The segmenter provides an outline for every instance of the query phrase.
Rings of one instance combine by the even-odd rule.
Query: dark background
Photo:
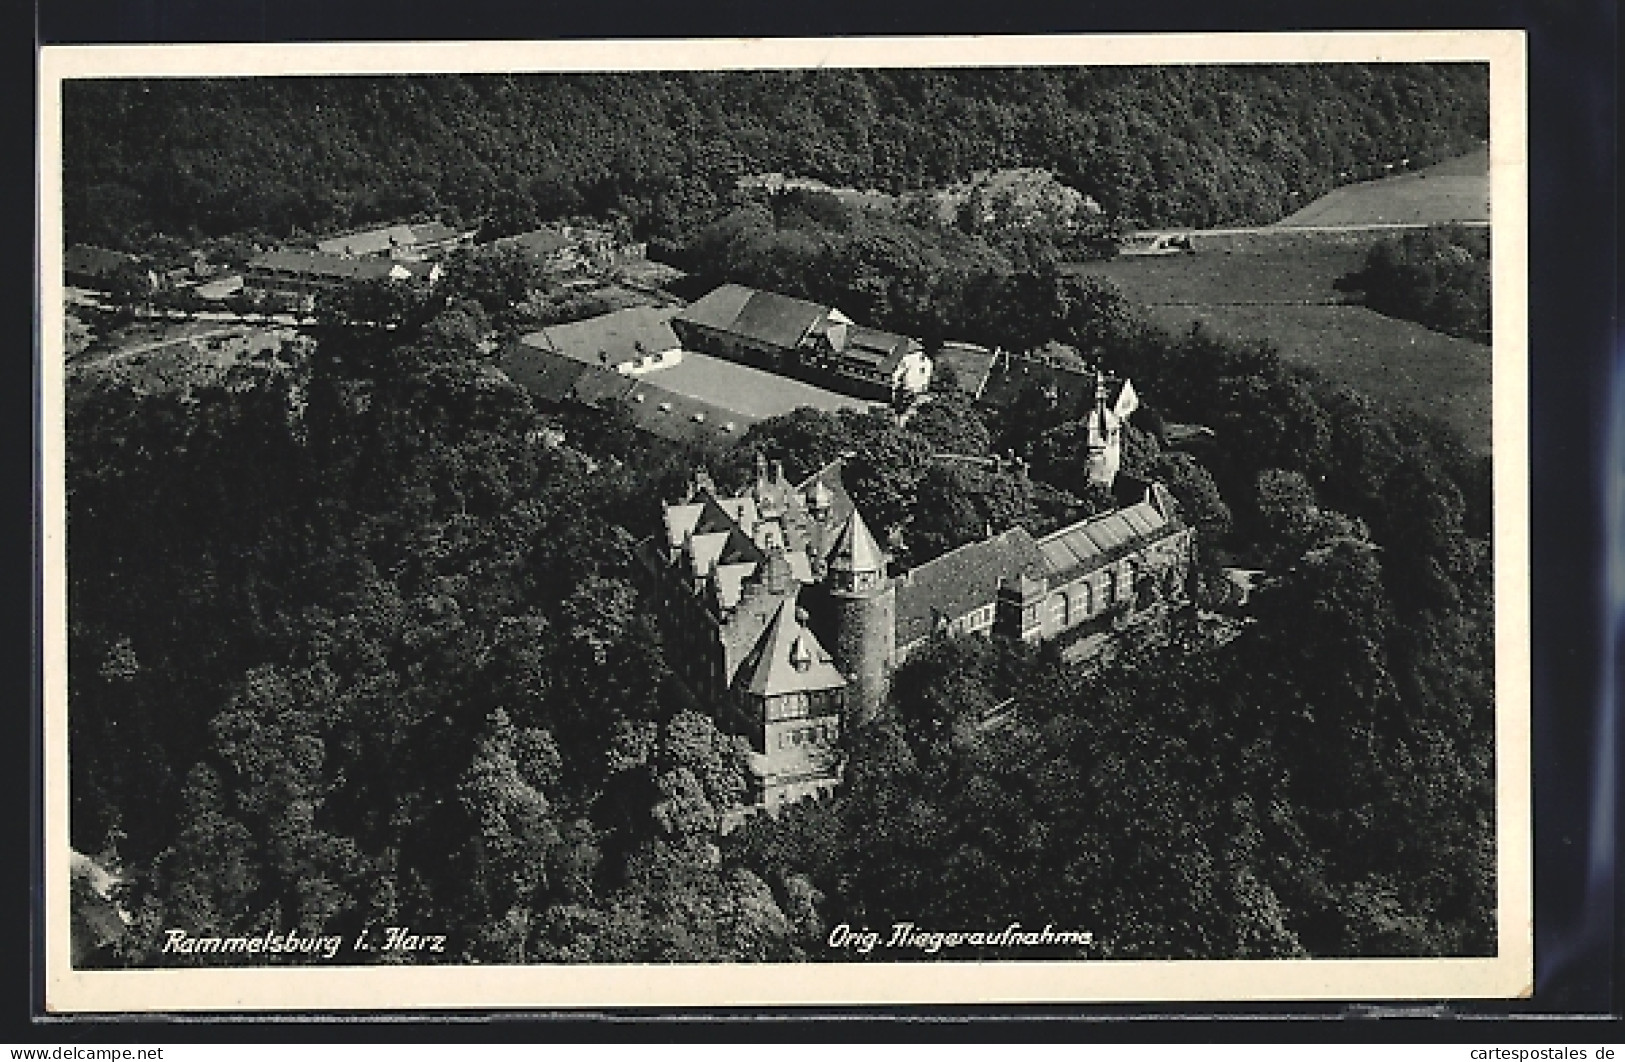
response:
[[[1134,3],[1074,2],[1043,13],[1019,4],[864,3],[768,4],[755,0],[646,4],[607,0],[586,4],[485,0],[40,0],[33,29],[35,44],[636,37],[1267,31],[1334,29],[1522,28],[1529,32],[1532,532],[1537,993],[1528,1003],[1393,1008],[1323,1006],[1202,1008],[1209,1021],[1115,1021],[1105,1028],[1033,1019],[1161,1014],[1197,1008],[991,1008],[945,1011],[932,1024],[881,1011],[821,1029],[827,1035],[920,1039],[1029,1036],[1219,1040],[1288,1039],[1585,1043],[1620,1042],[1617,1024],[1483,1021],[1488,1015],[1610,1015],[1624,1009],[1619,981],[1617,732],[1607,721],[1620,705],[1602,700],[1625,686],[1621,633],[1607,622],[1625,603],[1607,600],[1604,546],[1625,541],[1625,528],[1604,526],[1603,498],[1610,476],[1617,488],[1625,412],[1609,375],[1621,371],[1615,352],[1619,273],[1616,227],[1617,5],[1609,0],[1531,0],[1527,2],[1191,3],[1139,0]],[[8,638],[6,719],[17,732],[6,803],[9,851],[30,857],[5,860],[15,915],[6,920],[6,1040],[51,1043],[212,1039],[419,1040],[439,1033],[463,1040],[525,1038],[755,1039],[808,1034],[799,1022],[765,1024],[719,1013],[722,1022],[648,1021],[649,1015],[599,1015],[541,1028],[500,1019],[446,1028],[420,1022],[259,1026],[90,1021],[42,1023],[37,888],[38,791],[22,761],[39,710],[37,462],[33,363],[15,349],[6,366],[6,447],[15,498],[11,558],[31,558],[27,575],[15,564],[8,600],[30,603],[29,632]],[[3,197],[23,233],[34,225],[32,157],[12,136]],[[20,292],[33,290],[33,262],[18,253],[4,263],[18,321],[36,319]],[[35,67],[13,63],[7,99],[32,111]],[[997,1019],[967,1028],[972,1017]]]

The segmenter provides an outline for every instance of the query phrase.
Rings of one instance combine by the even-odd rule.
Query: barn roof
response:
[[[519,342],[506,344],[498,365],[509,378],[543,400],[556,404],[562,404],[572,398],[576,382],[588,370],[588,366],[562,355]]]
[[[524,337],[524,341],[532,345],[551,349],[582,362],[612,366],[677,349],[681,344],[668,323],[674,312],[668,308],[635,306],[582,320],[546,327]]]
[[[795,347],[807,333],[828,315],[826,308],[810,302],[775,293],[729,284],[716,289],[681,311],[676,318],[785,348]]]
[[[961,341],[945,341],[940,346],[936,360],[937,366],[951,368],[959,389],[974,398],[980,398],[987,383],[994,364],[994,355],[985,347]]]

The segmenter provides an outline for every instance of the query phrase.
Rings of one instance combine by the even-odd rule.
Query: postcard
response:
[[[1520,31],[44,48],[39,112],[45,1005],[51,1013],[289,1012],[1518,998],[1532,992],[1525,40]]]

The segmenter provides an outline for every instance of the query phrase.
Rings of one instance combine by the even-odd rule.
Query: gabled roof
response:
[[[796,596],[792,594],[783,598],[772,620],[752,651],[741,664],[736,678],[737,688],[758,697],[844,688],[846,683],[828,653],[810,630],[797,619]]]
[[[915,344],[909,337],[856,325],[849,329],[846,345],[838,354],[841,358],[858,361],[875,366],[880,371],[888,373],[894,370]]]
[[[410,231],[419,244],[429,244],[445,242],[456,239],[458,235],[457,231],[439,220],[422,223],[417,223],[409,226]]]
[[[983,404],[999,408],[1010,405],[1029,384],[1054,388],[1059,406],[1072,412],[1080,419],[1095,407],[1095,377],[1093,372],[1079,371],[1028,358],[1012,357],[1005,363],[996,367],[989,375],[981,397]],[[1115,406],[1122,397],[1124,380],[1108,380],[1107,404]]]
[[[588,364],[614,366],[650,355],[662,354],[682,346],[668,323],[674,312],[671,308],[635,306],[579,321],[546,327],[525,336],[523,341],[531,345],[550,349]]]
[[[425,223],[395,224],[326,238],[317,243],[318,250],[332,254],[362,256],[385,254],[393,249],[408,249],[446,242],[456,238],[457,232],[439,221]]]
[[[433,281],[441,275],[441,267],[437,262],[408,259],[402,259],[394,262],[398,268],[405,271],[412,279],[422,281]]]
[[[511,343],[504,346],[499,365],[503,372],[513,381],[547,402],[561,405],[572,398],[575,385],[579,378],[589,370],[587,366],[559,354],[518,343]]]
[[[500,248],[512,248],[533,256],[546,256],[571,246],[572,241],[559,230],[547,226],[535,230],[494,240],[494,245]]]
[[[938,367],[950,367],[960,389],[974,398],[980,398],[986,385],[993,366],[994,356],[987,348],[960,341],[945,341],[940,346],[936,360]]]
[[[759,564],[766,560],[766,554],[736,526],[730,531],[716,562],[720,565]]]
[[[1026,529],[1017,527],[982,541],[968,544],[908,572],[896,581],[896,642],[901,647],[930,635],[938,622],[950,622],[982,606],[995,604],[999,582],[1023,577],[1043,579],[1045,558]]]
[[[1153,488],[1147,488],[1143,500],[1106,514],[1098,515],[1052,533],[1038,542],[1052,584],[1068,582],[1178,530],[1183,526],[1170,506],[1164,505],[1164,497]]]
[[[736,525],[736,521],[722,507],[714,495],[703,493],[700,499],[700,511],[690,531],[696,535],[732,530]]]
[[[715,572],[715,597],[718,608],[724,611],[733,609],[739,602],[744,581],[754,573],[757,566],[753,564],[719,564]]]
[[[630,377],[608,370],[606,375],[615,376],[628,385],[621,394],[635,424],[642,430],[674,442],[710,442],[728,445],[738,441],[757,419],[734,410],[672,391],[649,382],[649,377]]]
[[[785,348],[795,347],[810,329],[824,320],[828,312],[824,307],[801,299],[730,284],[717,288],[679,313],[675,318]]]
[[[878,572],[884,574],[886,567],[885,556],[878,546],[859,512],[854,508],[843,526],[828,556],[828,564],[831,571],[857,572]]]
[[[719,566],[749,565],[752,572],[767,560],[767,555],[736,526],[730,525],[727,529],[695,533],[689,540],[689,560],[692,576],[702,578],[708,575],[713,565]]]
[[[680,311],[677,315],[678,319],[722,330],[730,329],[755,291],[742,285],[726,284],[713,290]]]

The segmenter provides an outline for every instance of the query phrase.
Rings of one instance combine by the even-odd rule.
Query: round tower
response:
[[[848,680],[848,707],[854,719],[861,722],[873,717],[883,700],[895,659],[895,586],[886,574],[886,559],[860,515],[855,510],[842,527],[827,562],[827,584],[835,615],[837,665]]]

